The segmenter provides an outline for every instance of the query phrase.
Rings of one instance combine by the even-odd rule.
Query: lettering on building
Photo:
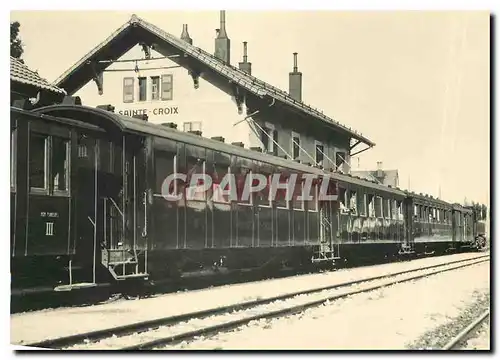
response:
[[[121,110],[117,112],[121,115],[129,116],[142,115],[147,114],[148,116],[155,115],[153,116],[170,115],[174,115],[179,114],[178,109],[178,107],[174,106],[176,107],[157,108],[149,109],[133,109]]]

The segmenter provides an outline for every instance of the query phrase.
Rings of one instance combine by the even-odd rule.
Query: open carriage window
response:
[[[367,214],[367,195],[365,194],[360,194],[360,196],[358,196],[358,204],[357,208],[359,209],[359,215],[364,216],[368,215]]]
[[[357,215],[358,211],[357,206],[358,201],[357,192],[355,191],[350,191],[350,197],[348,205],[350,210],[352,211],[351,214],[356,215]]]
[[[52,139],[52,149],[51,153],[52,173],[52,180],[53,188],[55,192],[65,192],[69,190],[69,141],[65,139],[53,136]]]

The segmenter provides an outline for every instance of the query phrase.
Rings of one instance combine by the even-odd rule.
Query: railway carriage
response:
[[[331,263],[341,258],[376,257],[437,251],[469,245],[476,235],[475,215],[472,210],[336,172],[330,171],[176,130],[168,124],[154,125],[143,120],[115,114],[111,106],[89,108],[77,102],[26,110],[11,107],[11,271],[13,288],[69,290],[97,286],[103,283],[129,283],[222,271],[307,266],[315,262]],[[309,173],[319,177],[312,184],[309,200],[287,199],[282,194],[271,199],[267,188],[244,199],[240,198],[242,186],[250,174],[261,174],[268,178],[273,174],[281,174],[279,182],[287,184],[293,173],[303,180]],[[166,178],[176,174],[208,174],[214,182],[208,190],[197,192],[185,182],[165,182]],[[226,174],[235,174],[237,199],[230,199],[222,193],[222,180]],[[325,183],[330,195],[338,196],[326,201],[319,197],[319,190]],[[195,195],[171,201],[164,196],[189,193]],[[301,193],[304,182],[299,180],[294,191]]]

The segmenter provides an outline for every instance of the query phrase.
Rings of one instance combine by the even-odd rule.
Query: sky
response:
[[[247,41],[249,60],[252,64],[252,74],[284,90],[288,90],[288,72],[292,70],[293,52],[298,52],[298,68],[303,74],[303,101],[345,125],[359,131],[378,145],[358,156],[360,169],[376,168],[377,161],[382,161],[385,169],[399,169],[400,187],[436,196],[440,195],[443,200],[463,203],[465,199],[488,204],[490,191],[490,18],[489,12],[351,12],[329,11],[228,11],[226,15],[226,28],[231,41],[231,61],[233,65],[242,60],[242,41]],[[28,66],[51,82],[129,19],[133,13],[179,37],[183,23],[187,24],[195,45],[212,53],[219,12],[212,11],[145,11],[11,12],[11,19],[21,22],[20,37],[25,45],[24,59]],[[352,162],[354,170],[359,164],[355,157]]]

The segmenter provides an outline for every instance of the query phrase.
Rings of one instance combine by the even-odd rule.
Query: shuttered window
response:
[[[162,100],[172,100],[173,98],[173,75],[170,74],[166,75],[162,75],[161,81],[162,80],[161,88],[162,96]]]
[[[129,103],[134,101],[134,78],[132,77],[127,77],[123,79],[123,102],[125,103]]]

